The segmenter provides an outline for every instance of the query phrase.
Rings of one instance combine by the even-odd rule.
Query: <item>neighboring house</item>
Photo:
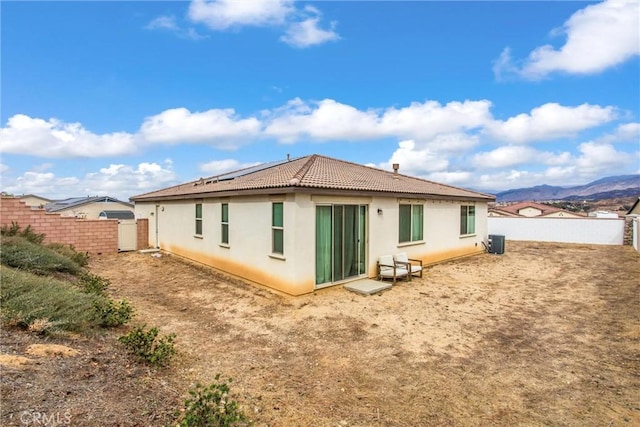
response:
[[[57,213],[64,217],[72,217],[84,219],[99,219],[101,211],[118,211],[125,210],[134,213],[134,205],[130,203],[121,201],[115,198],[106,196],[96,196],[94,197],[83,197],[71,198],[55,201],[45,205],[45,211],[52,213]]]
[[[633,205],[626,214],[628,216],[640,216],[640,197],[638,197],[638,198]]]
[[[376,277],[376,260],[383,255],[403,252],[428,264],[482,252],[487,236],[487,204],[494,196],[436,183],[400,174],[396,164],[393,171],[386,171],[318,155],[312,155],[296,159],[273,162],[132,197],[137,218],[149,218],[149,245],[219,269],[263,285],[294,295],[312,292],[316,289],[360,278]]]
[[[26,206],[34,208],[42,208],[46,205],[52,202],[52,200],[39,196],[31,194],[23,195],[18,197],[21,201],[25,202]]]
[[[568,211],[548,205],[532,202],[522,202],[504,206],[496,206],[489,208],[488,216],[495,217],[557,217],[580,218],[584,218],[584,216],[577,213]]]
[[[589,213],[588,216],[594,218],[602,218],[615,219],[619,218],[618,214],[614,212],[604,211],[595,211]]]

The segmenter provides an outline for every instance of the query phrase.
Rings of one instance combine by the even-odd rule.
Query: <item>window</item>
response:
[[[461,206],[460,215],[460,234],[463,235],[475,234],[475,206]]]
[[[224,202],[221,206],[221,243],[225,244],[229,244],[229,234],[228,204]]]
[[[202,213],[202,204],[200,203],[196,203],[195,206],[195,234],[199,236],[201,236],[203,231],[202,226],[203,228]]]
[[[398,207],[400,208],[399,225],[399,243],[418,241],[423,240],[423,205],[415,204],[402,204]]]
[[[272,253],[279,254],[284,254],[284,245],[283,240],[284,235],[283,220],[283,202],[272,203]]]

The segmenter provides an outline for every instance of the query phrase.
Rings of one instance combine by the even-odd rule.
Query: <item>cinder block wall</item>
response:
[[[146,249],[148,246],[148,230],[149,228],[148,219],[144,218],[139,218],[141,219],[136,219],[137,229],[137,249]]]
[[[87,252],[99,254],[104,253],[118,253],[118,220],[81,220],[69,217],[62,217],[58,214],[48,213],[43,209],[32,209],[17,198],[11,197],[1,197],[0,202],[0,226],[9,225],[13,222],[17,223],[23,229],[30,225],[34,232],[46,234],[45,242],[55,242],[73,245],[79,252]]]

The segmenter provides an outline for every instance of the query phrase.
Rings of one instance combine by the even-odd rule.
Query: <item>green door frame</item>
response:
[[[326,287],[342,281],[361,276],[366,273],[367,243],[367,206],[356,204],[325,204],[327,205],[316,205],[316,288]]]

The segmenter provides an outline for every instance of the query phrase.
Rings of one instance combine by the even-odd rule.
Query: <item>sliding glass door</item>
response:
[[[328,284],[364,274],[366,269],[366,205],[324,205],[316,207],[316,285]]]

